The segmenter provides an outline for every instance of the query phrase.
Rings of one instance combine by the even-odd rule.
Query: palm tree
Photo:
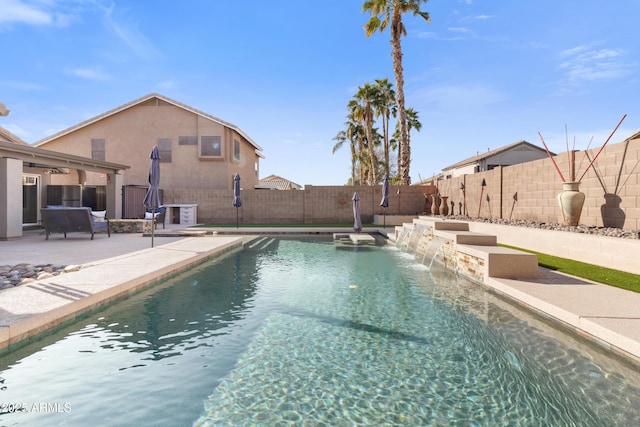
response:
[[[373,132],[374,116],[374,105],[378,96],[378,91],[376,86],[367,83],[360,87],[354,98],[349,104],[352,110],[361,119],[364,126],[368,146],[370,171],[368,181],[369,185],[377,185],[377,180],[375,146],[375,140]]]
[[[396,97],[400,127],[400,173],[403,185],[410,185],[409,171],[410,167],[410,148],[407,138],[407,129],[404,92],[404,84],[402,60],[401,37],[406,34],[406,29],[402,21],[402,14],[409,12],[422,17],[430,23],[429,13],[420,11],[420,5],[429,0],[366,0],[363,5],[363,11],[370,11],[371,17],[364,27],[367,38],[377,31],[383,32],[390,26],[391,37],[393,66],[396,83]]]
[[[411,130],[414,129],[419,132],[422,127],[422,123],[419,121],[418,112],[411,108],[406,109],[407,137],[407,144],[410,145],[411,137]]]
[[[364,151],[364,131],[362,126],[354,120],[352,114],[347,115],[348,120],[345,124],[345,130],[341,130],[332,140],[337,141],[333,147],[332,152],[334,154],[343,146],[345,142],[349,141],[351,156],[351,183],[354,185],[363,181],[363,169],[361,161],[360,163],[361,152]]]
[[[333,139],[337,143],[333,147],[332,152],[333,154],[343,146],[346,141],[350,141],[351,159],[351,183],[355,182],[356,158],[356,153],[355,146],[353,142],[349,140],[348,136],[346,131],[343,130],[338,132],[338,133]]]
[[[376,84],[378,91],[378,97],[374,106],[376,115],[382,118],[383,137],[384,147],[384,172],[389,173],[389,123],[391,115],[396,116],[395,95],[392,85],[387,78],[382,79],[376,79]]]

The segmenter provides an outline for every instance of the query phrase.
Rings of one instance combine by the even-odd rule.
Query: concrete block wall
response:
[[[374,215],[382,215],[385,211],[380,205],[382,197],[381,186],[317,186],[307,185],[304,190],[292,190],[288,191],[243,189],[241,193],[242,206],[238,211],[232,206],[233,190],[182,189],[164,190],[164,203],[198,203],[198,223],[235,224],[237,212],[241,224],[291,223],[296,224],[335,223],[348,223],[353,221],[353,204],[352,200],[354,192],[359,193],[362,222],[371,223]],[[401,187],[391,186],[389,192],[389,207],[385,210],[387,215],[409,215],[416,216],[423,213],[425,208],[424,187],[418,186]]]
[[[496,168],[490,171],[462,176],[437,182],[437,191],[454,203],[453,214],[457,215],[462,211],[471,217],[517,219],[562,223],[562,215],[556,197],[562,190],[562,182],[551,159],[542,159],[517,165]],[[324,223],[347,223],[353,220],[352,205],[353,192],[359,192],[362,219],[364,223],[373,221],[373,215],[382,215],[386,211],[380,206],[381,186],[318,186],[306,185],[304,190],[279,191],[242,189],[243,206],[237,211],[242,224],[281,223],[305,224]],[[606,146],[584,178],[580,187],[586,197],[580,223],[590,226],[610,226],[631,230],[640,230],[640,139]],[[219,223],[236,223],[236,209],[232,206],[233,190],[205,189],[189,189],[164,190],[164,203],[198,203],[198,222]],[[426,211],[424,194],[431,194],[436,190],[430,186],[391,186],[389,192],[389,205],[385,215],[419,215]],[[576,178],[581,176],[601,147],[586,151],[575,152]],[[568,153],[560,153],[554,159],[566,180],[570,178]],[[462,183],[466,186],[464,192],[459,188]],[[480,185],[484,179],[486,184],[484,188]]]
[[[516,219],[561,223],[563,219],[556,197],[562,190],[562,181],[553,163],[549,158],[521,164],[496,168],[490,171],[439,181],[438,190],[441,195],[449,196],[449,200],[455,203],[457,215],[459,203],[466,199],[467,212],[470,217]],[[580,223],[588,226],[613,227],[631,230],[640,230],[640,138],[606,146],[581,181],[580,189],[586,196]],[[586,151],[577,151],[575,155],[576,181],[580,178],[602,146]],[[565,180],[570,180],[569,153],[559,153],[554,159]],[[465,186],[465,198],[459,188],[462,182]],[[484,178],[486,185],[482,191],[481,183]]]

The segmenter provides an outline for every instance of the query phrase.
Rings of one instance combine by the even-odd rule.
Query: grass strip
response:
[[[549,269],[611,286],[636,292],[640,292],[640,275],[630,273],[604,267],[573,260],[549,255],[521,248],[505,245],[499,245],[506,247],[537,255],[539,265]]]

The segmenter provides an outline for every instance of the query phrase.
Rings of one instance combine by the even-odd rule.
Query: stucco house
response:
[[[53,177],[70,174],[73,170],[75,176],[83,176],[88,172],[104,175],[109,183],[103,187],[103,204],[101,208],[114,213],[120,200],[121,188],[115,187],[122,172],[128,169],[127,165],[95,160],[89,158],[45,150],[30,145],[0,126],[0,240],[19,238],[25,225],[37,225],[40,221],[40,208],[46,206],[45,189],[49,188]]]
[[[122,205],[113,217],[136,218],[143,211],[142,200],[148,186],[149,155],[153,147],[157,145],[160,151],[160,186],[165,204],[199,205],[203,207],[200,199],[206,197],[206,190],[233,189],[233,175],[239,172],[244,188],[254,188],[259,180],[259,161],[262,157],[262,148],[238,127],[209,114],[159,94],[153,93],[132,101],[36,142],[34,146],[57,152],[87,157],[95,160],[126,164],[131,167],[120,178],[123,191]],[[100,173],[72,171],[68,174],[54,176],[51,183],[60,185],[103,186],[107,185],[107,175]],[[212,217],[208,213],[200,211],[201,216]]]
[[[482,153],[476,155],[446,167],[442,169],[442,174],[445,179],[491,170],[498,166],[505,166],[523,163],[548,157],[545,149],[523,140],[495,149]]]

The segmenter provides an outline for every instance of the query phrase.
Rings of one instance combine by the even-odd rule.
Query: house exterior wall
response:
[[[457,177],[468,174],[472,174],[475,172],[475,168],[477,164],[473,163],[475,164],[470,164],[457,168],[452,169],[449,171],[444,171],[445,175],[451,174],[452,177]]]
[[[458,177],[467,174],[476,173],[475,168],[479,166],[479,171],[487,171],[489,167],[513,165],[532,161],[547,158],[547,154],[544,150],[535,148],[527,143],[518,145],[500,152],[494,155],[490,155],[482,158],[476,161],[448,169],[443,170],[444,176]]]
[[[256,164],[259,160],[254,148],[240,134],[218,123],[179,107],[161,100],[153,99],[145,103],[138,104],[41,145],[40,148],[92,158],[92,139],[105,139],[105,160],[130,165],[130,169],[123,174],[123,185],[148,185],[149,154],[160,138],[167,138],[171,140],[171,163],[160,162],[161,177],[160,187],[166,190],[173,189],[189,190],[201,188],[214,189],[232,189],[232,175],[237,172],[242,176],[242,185],[251,188],[258,182],[255,170]],[[179,136],[197,136],[200,143],[200,136],[222,136],[222,158],[199,158],[200,145],[179,145]],[[106,185],[106,175],[87,172],[85,184],[90,185]],[[52,184],[78,183],[77,178],[70,175],[52,176]],[[234,138],[240,142],[240,160],[234,159]],[[197,199],[189,201],[197,204]]]
[[[494,165],[498,165],[507,166],[547,158],[548,156],[543,152],[539,150],[535,150],[528,146],[519,146],[489,157],[484,160],[485,166]]]

